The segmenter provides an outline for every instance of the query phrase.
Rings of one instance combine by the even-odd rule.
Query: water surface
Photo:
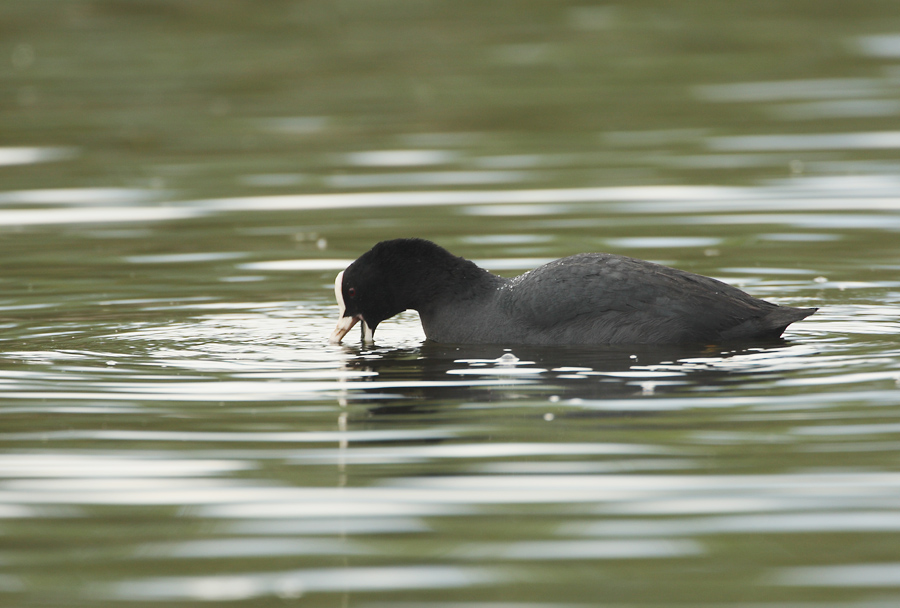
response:
[[[748,2],[603,6],[284,2],[268,7],[195,3],[5,3],[0,16],[17,33],[4,43],[0,155],[0,595],[2,605],[465,606],[895,606],[900,600],[900,204],[898,22],[890,3],[851,7],[790,1],[770,7]],[[783,342],[724,349],[464,346],[428,344],[412,311],[380,325],[375,346],[361,345],[353,331],[341,346],[326,343],[338,314],[331,287],[336,273],[379,240],[403,236],[427,237],[505,277],[580,251],[610,251],[714,276],[779,304],[821,307],[817,314],[788,328]]]

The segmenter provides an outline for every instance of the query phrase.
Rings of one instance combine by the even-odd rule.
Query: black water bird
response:
[[[398,239],[380,242],[338,274],[334,285],[341,316],[329,341],[338,344],[357,322],[362,321],[364,342],[372,342],[375,329],[383,321],[409,308],[418,311],[427,339],[442,343],[471,344],[601,345],[622,344],[661,345],[715,344],[778,339],[789,325],[812,314],[818,309],[781,306],[753,297],[740,290],[715,279],[637,259],[604,253],[584,253],[553,261],[512,279],[497,276],[429,241],[420,239]]]

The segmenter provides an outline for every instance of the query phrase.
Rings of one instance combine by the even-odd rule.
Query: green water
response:
[[[635,2],[629,3],[377,1],[277,2],[6,0],[0,14],[0,606],[400,606],[522,608],[589,606],[885,607],[900,604],[900,129],[900,13],[895,2]],[[789,328],[784,344],[733,350],[450,347],[426,343],[414,312],[381,324],[375,347],[327,344],[337,313],[332,287],[336,273],[380,239],[426,237],[508,277],[580,251],[606,251],[645,258],[723,279],[776,303],[820,307],[818,314]]]

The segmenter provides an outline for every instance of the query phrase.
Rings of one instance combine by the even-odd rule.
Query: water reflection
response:
[[[786,150],[794,151],[803,150],[872,150],[900,148],[900,131],[883,131],[881,132],[831,133],[825,134],[793,134],[730,136],[720,136],[708,139],[708,145],[711,149],[719,151],[763,151]]]
[[[281,605],[464,608],[595,606],[894,607],[898,602],[900,359],[898,39],[885,3],[786,3],[653,3],[577,7],[557,3],[454,3],[452,19],[444,3],[63,3],[7,2],[0,11],[10,34],[0,149],[0,393],[0,605]],[[417,316],[404,314],[380,327],[377,347],[331,346],[334,274],[376,241],[401,236],[430,237],[500,273],[515,273],[578,251],[612,249],[722,278],[779,303],[823,306],[815,316],[790,328],[785,342],[736,349],[556,349],[443,346],[425,343]]]
[[[564,215],[583,212],[613,215],[604,222],[647,223],[646,213],[661,214],[683,223],[713,222],[712,213],[780,211],[755,218],[761,223],[837,228],[847,226],[838,222],[866,221],[857,227],[882,227],[876,222],[891,222],[891,216],[860,216],[859,210],[897,210],[896,177],[855,178],[851,180],[806,178],[755,188],[660,186],[495,190],[458,190],[275,195],[201,200],[167,201],[171,193],[156,190],[94,189],[35,190],[0,193],[0,203],[33,207],[0,210],[0,223],[8,225],[71,224],[119,222],[167,221],[241,211],[306,211],[361,208],[456,207],[465,215]],[[826,135],[765,135],[718,137],[706,140],[716,150],[797,150],[824,147],[897,148],[900,136],[895,132]],[[348,181],[340,188],[520,182],[531,177],[508,171],[445,172],[350,175],[335,175],[332,179]],[[714,237],[682,237],[688,247],[694,240],[717,241]],[[792,218],[786,211],[818,212]],[[731,222],[746,222],[750,215],[732,218]],[[684,163],[695,157],[684,157],[676,162]],[[704,211],[706,216],[693,215]]]
[[[167,221],[190,218],[200,214],[196,211],[191,209],[164,207],[136,207],[132,208],[111,206],[107,207],[92,206],[70,209],[12,210],[0,210],[0,225],[7,226],[31,226],[51,224],[76,224],[80,223],[93,224],[112,222],[138,222]]]
[[[416,167],[449,164],[458,160],[459,156],[458,152],[445,150],[434,150],[411,149],[407,150],[380,150],[350,153],[344,156],[345,162],[350,165],[366,167]]]
[[[409,386],[390,386],[405,401],[414,397],[429,403],[445,399],[461,399],[492,402],[507,399],[542,397],[554,404],[562,397],[569,400],[600,399],[683,391],[696,386],[703,386],[709,390],[734,383],[749,384],[757,373],[767,380],[767,375],[808,364],[808,359],[794,359],[797,355],[809,356],[809,351],[783,342],[724,351],[713,348],[579,347],[514,347],[471,345],[443,345],[426,342],[416,349],[375,349],[344,347],[349,357],[344,364],[347,370],[371,372],[373,377],[361,379],[361,388],[368,384],[375,391],[380,383],[373,378],[383,379],[398,375],[410,380]],[[447,377],[461,379],[456,383],[446,383]],[[494,381],[479,387],[477,380]],[[356,388],[353,383],[345,383],[344,389]]]
[[[316,594],[471,593],[484,587],[501,593],[534,569],[558,576],[581,567],[665,571],[723,560],[737,547],[838,534],[881,535],[897,533],[900,480],[894,473],[857,467],[828,471],[827,454],[840,454],[832,469],[859,455],[893,452],[896,421],[869,418],[896,399],[896,382],[885,370],[897,348],[883,347],[879,358],[840,341],[835,326],[875,327],[875,336],[890,336],[897,316],[882,306],[833,307],[790,340],[733,350],[455,346],[423,343],[415,314],[394,321],[379,347],[327,346],[324,341],[333,323],[333,303],[226,300],[198,296],[179,300],[148,298],[104,299],[103,309],[128,307],[148,315],[134,323],[98,324],[85,348],[8,349],[4,355],[20,363],[0,372],[6,393],[24,411],[72,416],[72,428],[57,428],[49,421],[5,428],[0,441],[13,449],[0,463],[2,514],[21,525],[39,521],[51,531],[78,522],[104,521],[109,511],[131,518],[152,509],[154,521],[179,528],[161,536],[127,535],[81,560],[93,568],[125,563],[118,575],[84,588],[79,597],[98,601],[203,602],[299,598]],[[217,254],[125,262],[170,271],[223,263],[261,272],[312,274],[309,290],[324,290],[335,266],[346,260],[259,262]],[[780,589],[815,583],[804,560],[770,565],[765,551],[749,553],[749,578]],[[807,389],[831,378],[868,386],[888,382],[882,390],[821,393]],[[512,257],[495,262],[515,270],[534,261]],[[52,559],[12,551],[11,561]],[[521,237],[500,247],[548,243]],[[9,582],[20,589],[36,583],[29,579]],[[172,324],[172,313],[190,315]],[[782,277],[777,268],[758,272]]]
[[[0,147],[0,166],[23,165],[64,160],[72,158],[77,155],[77,150],[73,148],[57,147]]]
[[[840,78],[836,79],[812,79],[745,82],[715,85],[705,85],[694,88],[694,93],[699,99],[715,102],[760,102],[783,101],[800,99],[845,98],[859,98],[883,93],[887,82],[878,79],[864,78]]]
[[[90,206],[101,205],[135,205],[164,199],[172,193],[161,191],[157,191],[133,188],[57,188],[53,189],[40,189],[0,192],[0,203],[4,204],[35,205],[86,205]]]
[[[842,100],[840,101],[815,102],[779,105],[770,110],[775,116],[786,120],[796,121],[801,120],[819,120],[825,118],[868,117],[893,116],[900,114],[900,102],[892,100]]]
[[[378,189],[398,187],[423,187],[505,184],[525,182],[533,178],[531,174],[513,171],[464,171],[414,172],[367,174],[343,174],[326,177],[324,181],[327,186],[337,189]]]
[[[891,59],[900,57],[900,34],[887,34],[864,36],[857,41],[863,54],[874,57],[887,58]]]
[[[122,582],[114,585],[108,594],[101,594],[98,599],[109,599],[149,601],[236,601],[271,596],[287,600],[295,600],[307,593],[330,591],[373,591],[435,589],[478,586],[501,579],[489,568],[468,568],[432,566],[363,567],[324,568],[278,572],[246,573],[218,576],[171,577]]]
[[[776,573],[771,580],[777,585],[823,587],[827,588],[842,587],[883,588],[895,588],[900,586],[900,563],[886,563],[882,564],[852,564],[831,566],[788,568]]]

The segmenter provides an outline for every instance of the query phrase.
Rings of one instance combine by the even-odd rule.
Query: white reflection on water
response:
[[[776,401],[762,400],[754,396],[733,396],[719,397],[708,395],[701,400],[692,396],[680,397],[657,397],[651,400],[633,399],[599,399],[595,400],[583,399],[578,402],[578,408],[614,411],[672,411],[692,409],[719,408],[744,408],[764,412],[777,412],[789,410],[803,410],[826,411],[830,408],[839,407],[846,404],[847,396],[840,393],[831,393],[811,392],[806,394],[783,395]],[[893,404],[897,394],[893,391],[873,391],[857,390],[852,393],[858,401],[874,404]]]
[[[875,587],[900,588],[900,562],[899,563],[856,564],[783,568],[766,581],[777,585],[794,586],[833,587]]]
[[[348,259],[300,259],[298,260],[282,260],[246,263],[238,265],[239,268],[246,270],[281,271],[337,270],[343,270],[354,260]]]
[[[504,458],[548,456],[654,454],[667,454],[675,451],[659,446],[628,444],[596,443],[524,443],[502,442],[496,443],[459,444],[412,446],[398,446],[370,448],[349,448],[336,452],[332,450],[305,450],[290,458],[289,462],[300,464],[343,461],[347,463],[372,464],[423,462],[439,459],[461,459]]]
[[[556,189],[478,190],[427,191],[413,192],[379,192],[279,195],[185,201],[181,204],[192,208],[213,211],[327,209],[377,207],[436,206],[485,204],[540,204],[550,202],[587,202],[610,201],[717,199],[728,198],[732,192],[730,188],[699,186],[638,186],[632,187],[564,188]]]
[[[220,576],[193,576],[152,578],[116,583],[103,596],[129,600],[162,601],[192,600],[197,601],[234,601],[269,595],[289,599],[295,599],[307,593],[335,591],[371,591],[429,589],[464,587],[499,582],[503,576],[487,567],[469,568],[445,566],[396,566],[388,567],[329,568],[258,573],[237,573]]]
[[[755,153],[743,154],[705,154],[683,155],[667,157],[663,156],[654,160],[662,165],[674,167],[701,169],[726,169],[764,167],[784,167],[793,159],[784,154],[759,154]]]
[[[300,194],[177,201],[162,205],[156,202],[170,193],[154,190],[99,188],[20,191],[0,193],[0,202],[24,204],[48,204],[68,206],[37,209],[5,209],[0,212],[0,224],[10,225],[160,221],[182,219],[218,212],[335,209],[378,207],[462,206],[467,214],[559,215],[568,211],[564,205],[602,204],[605,213],[626,214],[657,212],[695,215],[684,219],[703,221],[698,212],[749,210],[858,211],[862,209],[898,209],[897,180],[894,176],[856,176],[852,179],[797,178],[792,181],[751,188],[706,186],[658,186],[421,191]],[[710,146],[720,151],[761,150],[795,150],[841,148],[871,149],[900,147],[900,132],[864,132],[856,133],[799,135],[763,135],[740,137],[715,137],[707,140]],[[394,174],[358,177],[362,179],[394,179]],[[413,179],[414,174],[402,173],[397,179]],[[805,218],[813,222],[822,215],[806,214]],[[499,174],[501,181],[520,178]],[[454,183],[465,183],[469,178],[463,175],[462,181],[454,179]],[[477,174],[494,175],[490,172],[473,172]]]
[[[896,382],[900,376],[897,371],[885,371],[883,372],[855,373],[843,373],[839,376],[831,377],[801,378],[787,378],[779,380],[778,384],[781,386],[812,386],[843,385],[862,384],[860,383],[870,384],[881,381]]]
[[[57,224],[90,223],[128,222],[161,221],[191,218],[203,214],[196,209],[168,207],[140,207],[91,206],[71,209],[9,210],[0,210],[0,225],[34,225]]]
[[[866,100],[848,100],[815,102],[779,105],[769,109],[774,116],[787,120],[818,120],[824,118],[868,117],[892,116],[900,113],[900,101],[876,99]]]
[[[721,244],[723,239],[712,237],[687,237],[666,236],[662,237],[629,237],[607,238],[603,241],[612,247],[629,248],[662,248],[695,247],[709,247]]]
[[[858,510],[854,511],[780,513],[684,518],[661,520],[637,519],[617,519],[609,521],[571,521],[561,525],[557,532],[564,535],[610,537],[685,536],[727,534],[788,533],[831,532],[885,532],[900,531],[900,513],[889,511],[876,511]],[[778,510],[780,506],[777,501],[760,501],[753,510]],[[712,505],[711,511],[717,513],[728,510],[728,504],[719,502]],[[740,509],[742,505],[736,500],[733,508]],[[689,512],[698,513],[702,511],[694,510]]]
[[[893,214],[853,214],[849,213],[812,215],[808,214],[775,213],[770,213],[688,216],[671,218],[671,222],[675,224],[698,225],[748,225],[753,224],[778,225],[817,230],[827,229],[844,231],[857,229],[864,230],[868,229],[886,231],[900,230],[900,216]],[[899,201],[890,201],[891,208],[895,207]],[[861,207],[867,206],[862,202]]]
[[[608,475],[467,475],[439,478],[424,477],[385,479],[370,487],[298,487],[253,483],[238,478],[88,477],[64,479],[8,479],[0,488],[2,502],[19,506],[42,505],[190,505],[183,515],[205,518],[291,519],[349,517],[413,517],[472,514],[479,508],[494,505],[555,505],[568,511],[578,503],[598,514],[683,515],[693,513],[847,510],[894,508],[900,495],[900,473],[802,473],[778,475],[681,475],[628,474]],[[786,520],[713,520],[711,530],[739,532],[759,528],[787,528]],[[810,520],[809,527],[859,528],[862,515],[844,515],[835,520]],[[899,520],[886,514],[869,520],[868,528],[895,529]]]
[[[497,184],[523,182],[533,178],[532,174],[519,171],[485,171],[478,171],[402,172],[370,174],[338,174],[325,177],[323,181],[330,187],[341,189],[440,186]]]
[[[195,252],[193,253],[165,254],[158,254],[131,256],[127,256],[125,260],[130,263],[141,264],[199,263],[235,259],[245,257],[249,254],[245,252]]]
[[[729,136],[710,137],[706,143],[712,150],[727,151],[817,150],[871,150],[900,148],[900,131],[881,131],[877,132],[796,134]]]
[[[71,159],[78,154],[75,148],[58,147],[0,147],[0,166],[22,165]]]
[[[698,86],[693,89],[696,97],[704,101],[721,102],[756,102],[830,98],[853,98],[873,95],[883,92],[886,83],[878,79],[864,78],[843,78],[839,79],[806,79],[748,82]]]
[[[570,460],[526,461],[500,461],[475,464],[469,468],[471,472],[486,474],[538,474],[542,475],[555,474],[603,474],[674,470],[682,471],[700,466],[700,461],[687,458],[674,457],[678,452],[674,449],[669,456],[660,458],[648,457],[574,461]]]
[[[900,57],[900,34],[893,33],[887,34],[863,36],[859,38],[857,42],[862,53],[869,56],[883,58],[895,58]]]
[[[41,205],[53,204],[76,205],[117,205],[126,204],[131,205],[144,202],[160,200],[170,194],[166,191],[129,188],[96,187],[92,188],[70,188],[40,189],[9,191],[0,193],[0,204],[18,204]]]
[[[406,167],[440,165],[454,162],[459,159],[459,153],[454,151],[440,150],[406,149],[408,150],[378,150],[349,153],[343,156],[344,162],[351,165],[369,167]]]
[[[705,552],[701,543],[687,540],[652,539],[647,538],[623,541],[619,540],[575,540],[523,541],[507,543],[468,543],[449,553],[450,557],[470,559],[510,560],[557,560],[606,559],[613,560],[681,557],[701,554]]]
[[[384,442],[445,439],[457,436],[459,430],[443,428],[415,430],[392,429],[388,430],[268,432],[241,431],[227,432],[176,431],[74,430],[53,431],[38,433],[8,433],[0,434],[0,439],[7,441],[28,441],[36,439],[59,440],[87,439],[113,441],[147,441],[206,442],[299,443],[303,444],[326,442]]]
[[[156,458],[141,458],[124,456],[120,453],[106,454],[99,453],[85,454],[36,454],[0,454],[0,478],[52,478],[57,480],[61,478],[155,478],[213,476],[256,468],[250,462],[233,460],[178,459],[169,454],[160,453]]]
[[[358,542],[350,542],[340,539],[317,538],[313,539],[301,538],[244,538],[225,538],[179,542],[145,544],[135,548],[135,554],[141,557],[167,559],[171,558],[212,559],[250,557],[281,556],[331,555],[371,555],[375,551]]]
[[[221,525],[229,534],[245,534],[283,536],[287,535],[326,536],[338,534],[343,536],[350,535],[418,533],[433,531],[432,527],[422,519],[411,517],[402,518],[390,516],[381,518],[360,516],[352,518],[327,517],[310,519],[262,519],[240,520]]]
[[[451,497],[455,500],[468,496],[473,502],[487,504],[502,497],[509,503],[593,503],[596,513],[683,514],[693,512],[717,512],[727,505],[729,510],[757,511],[764,508],[783,510],[833,509],[836,505],[879,506],[895,506],[900,494],[900,473],[789,473],[778,475],[525,475],[512,476],[495,475],[436,478],[397,479],[384,483],[396,492],[417,490],[435,497]]]
[[[757,238],[770,241],[781,242],[825,242],[841,240],[842,236],[837,234],[819,233],[768,233],[757,235]]]
[[[794,428],[791,432],[798,435],[815,436],[839,436],[862,435],[871,435],[894,434],[900,433],[900,423],[881,423],[877,424],[852,424],[846,425],[830,424],[826,426],[810,426]],[[900,383],[900,372],[888,375],[888,379],[894,380]],[[880,376],[875,379],[881,379]]]
[[[567,212],[566,204],[603,204],[602,210],[607,213],[624,214],[644,213],[691,214],[686,219],[704,219],[700,212],[732,212],[742,210],[853,211],[864,209],[900,209],[897,191],[900,180],[893,176],[858,176],[851,178],[801,178],[754,188],[708,186],[655,186],[534,189],[378,192],[278,195],[187,201],[176,203],[181,208],[189,208],[200,212],[256,210],[296,210],[424,206],[464,206],[467,214],[561,215]],[[718,149],[783,147],[791,151],[821,146],[900,147],[900,132],[800,136],[782,135],[709,139],[710,145]],[[812,220],[820,216],[815,214],[800,216]]]

